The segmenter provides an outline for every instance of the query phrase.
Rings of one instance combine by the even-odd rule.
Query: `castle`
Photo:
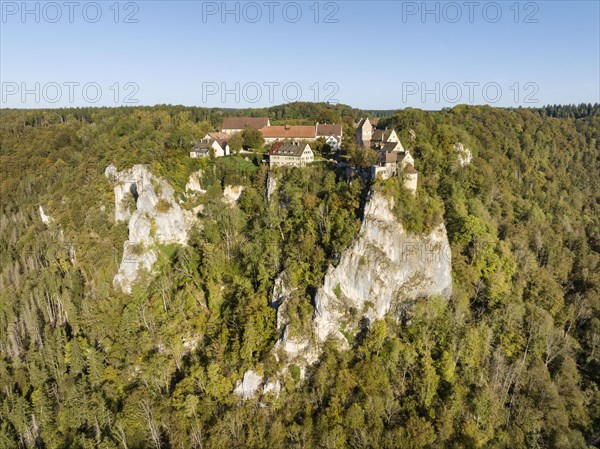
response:
[[[241,132],[247,128],[258,129],[262,134],[266,144],[272,144],[276,142],[314,142],[321,137],[335,151],[339,150],[342,142],[343,130],[342,124],[317,123],[313,125],[292,125],[272,126],[268,117],[226,117],[223,122],[220,132],[209,133],[196,144],[190,152],[190,157],[195,158],[208,157],[213,153],[215,158],[230,155],[228,141],[232,134]]]
[[[374,128],[368,117],[359,121],[356,131],[356,140],[357,146],[374,149],[378,155],[378,160],[377,164],[371,167],[371,175],[373,179],[380,178],[384,180],[394,176],[401,176],[405,187],[415,194],[417,189],[418,173],[414,167],[414,160],[410,153],[403,147],[395,131],[386,129],[384,130]]]

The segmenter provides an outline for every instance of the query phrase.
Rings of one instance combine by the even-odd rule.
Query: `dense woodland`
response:
[[[260,110],[234,111],[174,106],[51,110],[2,110],[0,121],[0,448],[583,448],[600,442],[600,105],[553,106],[536,110],[461,106],[433,113],[412,109],[380,113],[379,127],[396,128],[404,146],[413,153],[420,180],[418,197],[399,201],[398,217],[414,232],[426,231],[432,220],[444,219],[451,244],[454,287],[452,299],[424,298],[413,304],[409,321],[390,316],[373,324],[351,350],[341,351],[331,342],[303,380],[292,370],[283,380],[282,393],[242,401],[232,390],[247,368],[274,374],[279,366],[270,352],[276,340],[275,311],[268,305],[276,276],[285,269],[298,289],[290,307],[300,329],[308,329],[313,311],[312,299],[326,272],[357,234],[369,186],[363,179],[345,180],[327,163],[286,171],[276,195],[267,202],[265,191],[267,168],[258,158],[248,161],[238,156],[201,161],[188,159],[189,146],[229,114],[267,115],[278,121],[344,122],[350,153],[354,122],[365,112],[341,105],[293,104]],[[127,236],[127,224],[114,224],[113,186],[102,173],[111,162],[121,169],[143,162],[173,185],[187,208],[199,201],[206,207],[186,246],[162,247],[156,276],[142,280],[129,297],[111,287]],[[193,202],[183,196],[189,173],[203,168],[205,195]],[[246,186],[238,205],[224,207],[221,200],[223,186],[238,183]],[[453,149],[455,142],[463,142],[475,155],[470,166],[461,169]],[[44,226],[38,213],[40,204],[53,221]]]

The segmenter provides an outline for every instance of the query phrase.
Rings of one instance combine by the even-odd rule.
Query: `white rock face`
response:
[[[263,379],[262,377],[251,370],[244,372],[243,380],[239,383],[235,389],[235,393],[241,396],[246,399],[254,395],[258,390],[262,383]]]
[[[311,363],[318,358],[318,353],[313,346],[310,335],[298,336],[291,337],[288,325],[290,321],[288,310],[289,300],[292,294],[296,290],[289,287],[286,281],[285,273],[281,273],[275,280],[271,301],[271,306],[277,309],[276,318],[277,332],[280,337],[275,346],[274,353],[276,357],[280,347],[291,361],[299,357],[303,357],[306,362]]]
[[[201,337],[198,335],[190,335],[186,336],[182,337],[183,347],[186,351],[187,352],[189,352],[195,348],[196,348],[197,344]]]
[[[451,296],[452,286],[450,249],[444,225],[440,225],[429,235],[421,236],[408,234],[396,219],[393,211],[394,201],[377,192],[372,192],[364,210],[364,219],[358,237],[343,253],[337,267],[330,266],[322,286],[315,296],[314,336],[290,336],[287,303],[293,290],[286,286],[285,274],[281,274],[275,281],[271,305],[277,308],[277,327],[280,337],[274,348],[275,356],[282,351],[286,357],[286,365],[280,374],[284,374],[292,363],[300,367],[301,377],[304,377],[306,365],[314,363],[319,357],[321,346],[330,335],[339,340],[342,346],[348,348],[349,344],[346,336],[354,337],[359,330],[359,322],[365,318],[368,322],[382,318],[389,312],[398,314],[403,305],[414,298],[438,295]],[[277,392],[271,380],[265,384],[263,391]],[[236,390],[241,396],[245,391],[241,385]]]
[[[267,200],[271,200],[270,199],[273,193],[277,190],[278,184],[276,177],[270,172],[269,173],[267,179]]]
[[[117,168],[113,165],[112,164],[108,166],[107,166],[104,173],[107,178],[114,181],[116,180],[118,171],[117,172]]]
[[[245,187],[241,186],[234,186],[226,185],[223,191],[224,201],[229,204],[233,204],[237,202],[243,191]]]
[[[45,214],[42,206],[40,204],[39,207],[39,211],[40,217],[42,221],[45,225],[47,225],[52,221],[52,217],[49,217],[51,216]]]
[[[115,220],[118,222],[128,221],[131,216],[131,211],[129,206],[126,200],[132,196],[131,188],[136,185],[133,183],[122,183],[114,186],[115,202]]]
[[[119,270],[113,279],[113,285],[120,288],[125,294],[131,294],[132,288],[142,271],[146,271],[150,272],[158,257],[157,251],[149,249],[144,249],[138,255],[137,250],[133,250],[130,241],[125,241],[124,246],[123,257],[120,265]]]
[[[276,396],[278,395],[281,389],[281,386],[279,381],[269,381],[264,385],[263,392],[264,394],[271,393],[275,395]]]
[[[278,360],[277,353],[282,350],[286,356],[288,364],[298,364],[301,368],[308,364],[314,363],[318,358],[320,354],[320,350],[310,335],[302,336],[290,336],[289,327],[285,327],[281,338],[276,343],[274,349],[274,354]]]
[[[339,340],[343,347],[350,347],[346,336],[356,336],[361,318],[369,322],[383,318],[387,312],[397,313],[406,301],[423,296],[442,295],[449,298],[452,289],[450,249],[444,225],[440,225],[429,236],[408,235],[393,214],[394,201],[380,193],[373,192],[365,207],[364,218],[359,235],[349,248],[343,252],[337,267],[330,266],[324,280],[324,284],[318,291],[315,298],[314,339],[290,339],[286,328],[274,350],[284,349],[289,361],[302,365],[303,361],[310,363],[318,359],[319,347],[330,336]],[[278,329],[281,321],[286,324],[285,308],[281,316],[278,312]],[[279,299],[279,303],[285,303],[285,299]]]
[[[207,190],[202,189],[201,185],[200,180],[203,174],[202,170],[198,170],[198,171],[191,174],[185,188],[187,192],[196,192],[204,194]]]
[[[277,310],[276,319],[277,329],[278,333],[282,333],[289,321],[287,311],[288,300],[294,290],[287,287],[287,283],[285,279],[285,273],[281,273],[274,281],[274,286],[270,305]]]
[[[115,196],[115,221],[129,220],[129,238],[124,244],[123,258],[118,272],[113,281],[114,285],[119,287],[126,293],[131,293],[131,288],[142,270],[150,271],[158,256],[154,247],[158,243],[167,244],[172,243],[185,244],[187,237],[187,227],[184,212],[174,199],[174,190],[167,182],[153,175],[142,165],[136,165],[129,170],[117,171],[116,167],[110,165],[105,171],[105,175],[116,183],[114,188]],[[127,204],[135,203],[135,210],[131,211]]]
[[[472,155],[471,151],[467,148],[460,141],[454,145],[454,150],[458,155],[458,161],[460,166],[463,167],[470,165],[472,159]]]

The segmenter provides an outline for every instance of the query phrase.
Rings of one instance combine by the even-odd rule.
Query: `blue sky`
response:
[[[117,2],[112,1],[32,2],[2,1],[0,78],[2,83],[1,107],[42,107],[176,104],[216,107],[262,107],[296,100],[328,100],[366,109],[395,109],[409,106],[432,110],[459,104],[486,104],[527,107],[559,103],[600,102],[600,1],[487,2],[317,1],[198,2],[160,1]]]

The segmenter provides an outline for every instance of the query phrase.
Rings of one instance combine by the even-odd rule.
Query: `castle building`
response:
[[[270,119],[267,117],[231,117],[227,118],[224,118],[221,130],[221,132],[230,135],[236,132],[241,132],[247,127],[256,129],[260,129],[264,127],[270,126]]]
[[[267,126],[262,128],[261,131],[266,144],[287,140],[302,140],[310,142],[316,140],[316,127],[311,125],[309,126],[298,126],[284,125],[282,126]]]
[[[190,158],[202,158],[211,156],[211,151],[214,157],[221,157],[226,156],[230,154],[230,150],[229,146],[226,141],[219,139],[214,139],[208,134],[205,138],[201,139],[190,151]]]
[[[373,126],[368,118],[364,118],[359,121],[356,131],[356,142],[357,146],[361,147],[362,146],[366,147],[370,147],[370,142],[372,138],[373,130]]]
[[[321,124],[317,123],[316,125],[299,125],[267,126],[262,128],[261,132],[267,144],[275,142],[288,140],[293,141],[303,141],[312,142],[319,138],[324,138],[326,142],[334,151],[340,148],[342,137],[342,124]]]
[[[403,176],[404,180],[403,181],[404,187],[411,191],[413,195],[416,194],[418,179],[418,173],[416,169],[411,165],[405,168],[403,172]]]
[[[416,193],[418,177],[418,173],[414,167],[414,160],[409,151],[405,150],[397,135],[395,130],[382,129],[375,129],[367,117],[360,120],[357,127],[356,134],[356,141],[357,145],[367,147],[376,151],[378,155],[378,160],[377,164],[371,167],[371,177],[374,179],[379,178],[385,180],[395,176],[402,177],[404,186],[414,194]]]
[[[270,167],[279,166],[294,166],[299,167],[304,166],[314,161],[314,153],[308,144],[302,144],[298,142],[276,142],[273,145],[269,153],[269,163]]]
[[[316,138],[324,138],[327,144],[335,151],[339,150],[341,146],[343,131],[342,124],[322,124],[316,123]]]
[[[343,128],[342,124],[321,124],[317,122],[315,125],[294,125],[272,126],[268,117],[230,117],[224,118],[220,134],[226,137],[220,137],[226,140],[231,134],[242,131],[246,128],[260,129],[266,144],[269,144],[280,141],[303,141],[312,142],[319,138],[323,138],[332,149],[337,150],[340,148],[343,134]]]

